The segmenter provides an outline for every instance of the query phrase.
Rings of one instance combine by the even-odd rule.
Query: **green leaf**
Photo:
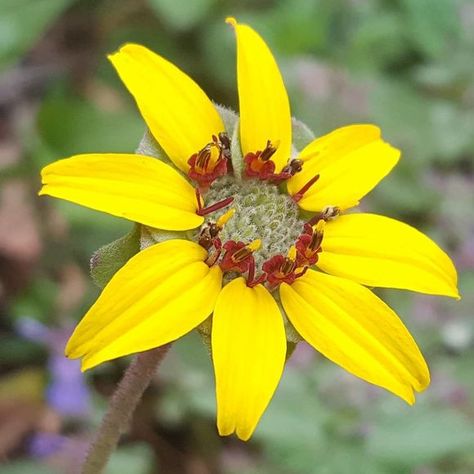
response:
[[[72,2],[72,0],[2,0],[0,3],[0,71],[12,62],[17,61],[38,39],[51,24]]]
[[[448,49],[449,43],[449,39],[457,39],[459,29],[459,25],[457,7],[457,2],[450,0],[403,0],[402,5],[406,13],[406,31],[411,37],[410,39],[426,54],[433,57]]]
[[[141,232],[140,225],[136,224],[130,233],[98,249],[93,255],[90,262],[90,270],[93,281],[101,288],[105,287],[115,273],[132,257],[140,251],[140,236]]]
[[[149,0],[149,4],[156,14],[173,28],[179,30],[186,30],[192,28],[202,21],[203,21],[210,9],[214,5],[214,0],[194,0],[187,2],[171,0]]]
[[[54,474],[58,472],[49,466],[42,465],[35,461],[16,461],[2,466],[2,474]]]
[[[319,459],[326,447],[325,426],[329,413],[325,410],[316,396],[315,392],[308,378],[293,368],[287,368],[281,380],[278,388],[270,404],[257,427],[254,437],[264,443],[267,454],[274,464],[281,467],[281,472],[304,473],[304,474],[321,472],[316,469],[315,459]]]
[[[117,449],[118,450],[113,453],[105,471],[105,474],[148,474],[150,471],[150,466],[152,466],[154,462],[154,456],[150,447],[143,443]]]
[[[415,467],[427,463],[437,461],[452,454],[471,450],[474,443],[474,425],[453,410],[445,408],[439,408],[435,410],[419,406],[418,407],[395,410],[380,420],[377,425],[368,442],[368,449],[375,458],[392,465]]]
[[[132,109],[106,110],[77,96],[71,95],[61,90],[57,90],[45,100],[39,114],[38,123],[41,136],[46,143],[59,155],[66,156],[83,153],[110,153],[114,152],[123,153],[134,152],[140,139],[143,135],[144,125],[138,114]]]

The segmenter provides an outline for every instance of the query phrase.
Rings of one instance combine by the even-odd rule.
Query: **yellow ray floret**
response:
[[[456,270],[451,260],[435,243],[422,233],[410,226],[399,221],[387,217],[371,214],[353,214],[341,216],[327,223],[324,234],[323,249],[317,265],[327,273],[350,279],[369,286],[406,289],[429,294],[444,295],[458,298]]]
[[[411,335],[396,314],[381,300],[365,287],[344,279],[309,270],[306,274],[290,286],[285,283],[279,288],[284,309],[293,325],[303,338],[326,357],[353,374],[369,382],[382,387],[394,393],[412,405],[415,400],[413,390],[420,391],[425,389],[430,381],[428,369],[423,357]]]
[[[173,162],[182,170],[187,172],[189,168],[187,162],[190,157],[212,141],[212,135],[217,135],[225,130],[222,120],[214,106],[202,89],[186,74],[170,62],[141,45],[133,44],[127,44],[117,52],[109,56],[110,60],[127,88],[135,99],[142,115],[153,135]]]
[[[85,154],[57,161],[45,167],[42,171],[42,180],[43,186],[39,194],[57,197],[100,211],[153,227],[168,230],[183,230],[195,228],[202,224],[204,219],[196,214],[197,204],[194,188],[175,170],[157,159],[145,156],[128,154]]]
[[[291,195],[295,194],[309,181],[315,176],[319,175],[317,182],[307,191],[298,203],[303,209],[311,211],[320,211],[326,206],[336,206],[342,209],[353,207],[387,175],[399,160],[400,152],[382,140],[379,127],[371,125],[353,125],[343,127],[315,140],[302,150],[298,158],[303,161],[303,169],[288,181],[288,190]]]
[[[251,288],[247,287],[244,278],[237,278],[224,287],[218,298],[213,318],[212,335],[212,353],[216,377],[217,415],[218,430],[221,435],[229,435],[235,432],[240,439],[245,440],[250,438],[262,414],[269,402],[279,382],[283,369],[286,351],[286,337],[282,318],[277,305],[269,292],[261,285]]]
[[[157,244],[139,253],[117,272],[103,291],[99,298],[77,326],[66,347],[66,354],[69,358],[83,358],[82,370],[86,370],[108,360],[158,347],[182,336],[194,328],[210,315],[221,287],[222,274],[218,266],[209,268],[204,262],[208,254],[203,248],[193,242],[176,239]]]
[[[273,145],[278,145],[277,150],[271,159],[275,162],[277,172],[281,171],[290,157],[291,143],[291,118],[289,102],[285,86],[277,64],[270,50],[262,38],[249,26],[237,23],[233,17],[225,20],[234,27],[237,41],[237,74],[239,98],[240,122],[240,137],[243,154],[264,150],[269,139]]]

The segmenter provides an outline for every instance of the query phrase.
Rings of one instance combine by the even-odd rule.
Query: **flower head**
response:
[[[152,228],[188,232],[146,248],[129,260],[114,276],[77,327],[66,348],[67,356],[81,359],[84,370],[111,359],[157,347],[181,337],[212,315],[212,356],[216,375],[217,421],[220,434],[249,439],[277,386],[284,367],[287,343],[286,328],[292,325],[298,334],[322,354],[355,375],[390,391],[412,404],[415,390],[422,391],[429,383],[429,370],[413,338],[396,314],[367,287],[390,287],[457,297],[456,272],[450,258],[427,237],[406,224],[379,215],[349,212],[397,163],[400,152],[382,140],[379,128],[373,125],[349,125],[314,140],[298,151],[292,144],[292,123],[287,93],[277,65],[267,45],[253,29],[228,18],[236,34],[240,119],[235,129],[226,129],[218,109],[189,77],[166,60],[141,46],[127,44],[109,58],[134,98],[150,130],[170,160],[166,163],[148,156],[117,154],[80,155],[51,164],[43,170],[43,193],[126,218]]]

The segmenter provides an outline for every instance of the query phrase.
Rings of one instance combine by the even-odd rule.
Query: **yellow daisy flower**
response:
[[[287,329],[292,328],[319,352],[354,375],[394,393],[412,405],[415,391],[426,389],[430,374],[419,348],[398,316],[366,286],[399,288],[458,298],[455,269],[449,257],[430,239],[405,223],[374,214],[346,213],[393,168],[401,153],[382,140],[379,128],[372,125],[351,125],[314,140],[298,153],[292,143],[292,126],[288,96],[278,67],[266,43],[253,29],[230,18],[237,40],[237,63],[240,121],[236,134],[226,130],[219,112],[200,87],[177,67],[141,45],[127,44],[109,58],[135,100],[150,131],[171,161],[170,165],[149,156],[126,154],[86,154],[60,160],[44,168],[42,194],[58,197],[157,229],[184,231],[189,238],[170,239],[150,246],[133,257],[116,273],[76,329],[65,350],[68,357],[81,358],[84,371],[111,359],[161,346],[188,333],[212,315],[212,357],[216,376],[217,424],[220,435],[235,433],[243,440],[249,439],[280,381],[287,353]]]

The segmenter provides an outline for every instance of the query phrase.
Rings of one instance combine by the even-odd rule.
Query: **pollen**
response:
[[[318,221],[314,227],[315,232],[321,234],[324,232],[325,224],[326,226],[326,221],[322,219]]]
[[[252,252],[254,252],[261,248],[262,243],[261,239],[256,239],[246,246]]]
[[[288,258],[293,261],[295,261],[297,253],[297,250],[295,245],[292,245],[289,250],[288,253]]]
[[[219,217],[216,223],[219,228],[223,228],[226,223],[232,218],[235,213],[235,208],[232,208]]]

